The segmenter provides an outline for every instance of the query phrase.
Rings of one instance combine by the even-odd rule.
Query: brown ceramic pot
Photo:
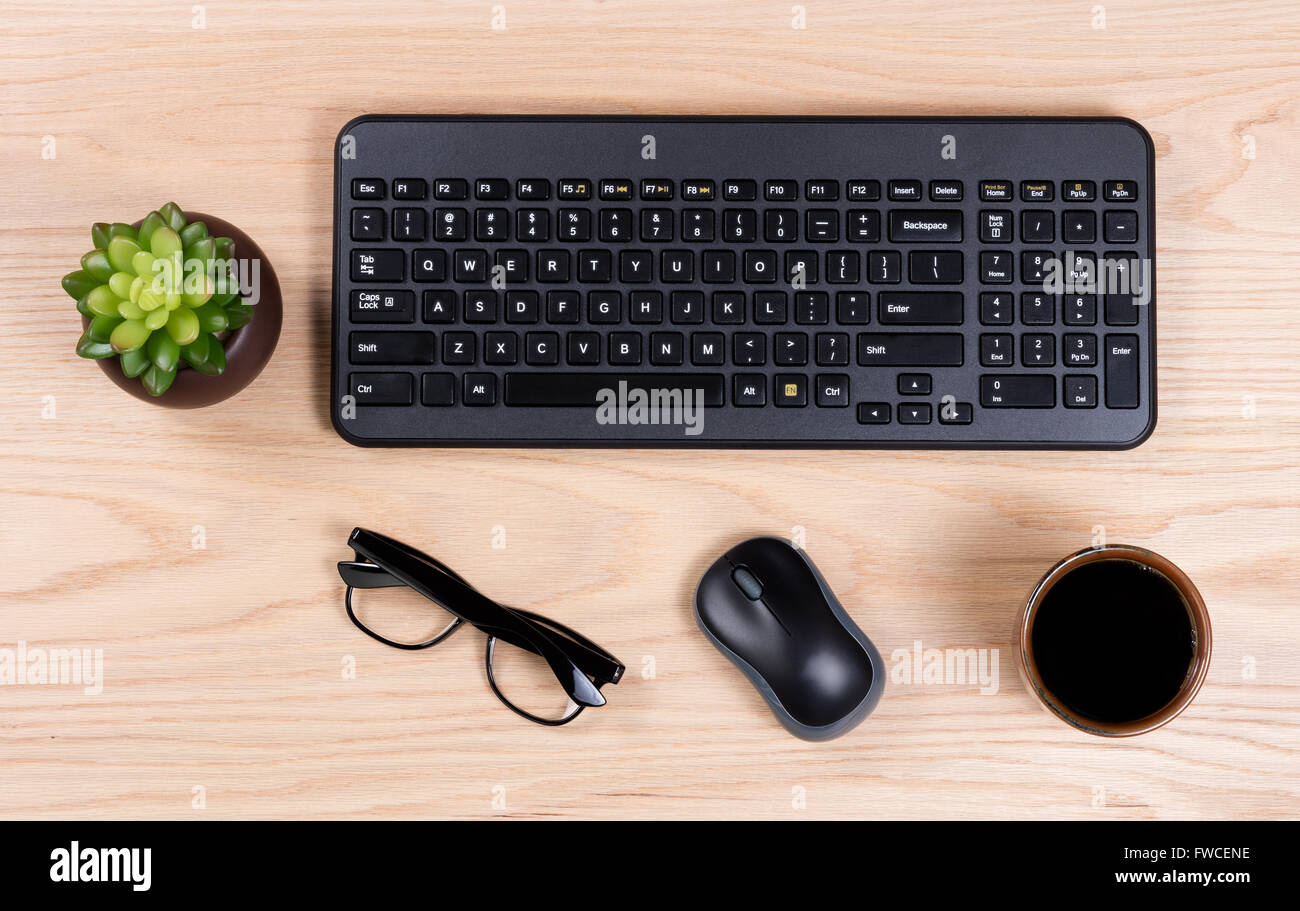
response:
[[[149,403],[166,407],[188,409],[213,405],[237,394],[254,380],[267,364],[278,343],[283,321],[283,308],[280,287],[270,262],[255,241],[240,229],[222,219],[196,212],[185,212],[187,221],[204,221],[211,235],[231,237],[234,241],[234,256],[239,259],[259,261],[260,298],[253,308],[254,316],[245,326],[230,333],[223,342],[228,366],[220,376],[207,376],[184,366],[178,372],[169,390],[157,398],[147,392],[139,378],[124,376],[117,356],[99,359],[98,365],[114,383],[131,395]],[[90,321],[83,316],[83,330]]]
[[[1160,727],[1179,715],[1192,701],[1203,682],[1209,667],[1212,641],[1209,615],[1203,600],[1190,578],[1168,559],[1151,551],[1129,545],[1111,545],[1082,550],[1060,561],[1036,585],[1018,619],[1016,630],[1016,655],[1021,677],[1030,693],[1049,712],[1077,729],[1099,736],[1122,737],[1146,733]],[[1098,721],[1081,715],[1062,703],[1044,684],[1034,659],[1031,634],[1038,609],[1048,591],[1065,575],[1086,564],[1105,560],[1121,560],[1137,562],[1157,572],[1176,589],[1189,615],[1194,643],[1192,658],[1182,684],[1172,700],[1159,710],[1143,718],[1121,723]]]

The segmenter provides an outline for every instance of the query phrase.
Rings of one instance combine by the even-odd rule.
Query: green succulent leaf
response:
[[[137,238],[142,248],[148,248],[152,234],[160,227],[167,224],[159,212],[155,210],[147,215],[143,220],[141,226],[138,230],[137,234]]]
[[[195,315],[198,319],[201,332],[208,333],[213,333],[228,329],[229,319],[225,308],[210,301],[194,310]]]
[[[151,361],[159,370],[174,372],[179,364],[180,347],[166,332],[154,332],[149,338],[145,348]]]
[[[232,304],[225,307],[227,315],[228,323],[227,328],[231,331],[245,327],[252,320],[254,313],[254,309],[246,305],[238,304]]]
[[[113,331],[110,337],[110,342],[114,350],[119,353],[124,353],[140,348],[149,338],[151,331],[145,324],[143,320],[132,320],[128,319],[119,324]]]
[[[186,226],[186,220],[183,212],[177,204],[173,202],[169,202],[158,210],[160,214],[173,231],[178,232]]]
[[[118,307],[119,300],[108,286],[102,284],[97,286],[88,293],[84,299],[87,308],[94,316],[119,316]]]
[[[142,383],[149,394],[156,397],[163,395],[170,387],[176,376],[176,370],[166,371],[160,370],[156,364],[151,364],[144,372],[142,376]]]
[[[111,226],[107,223],[97,222],[92,225],[91,234],[93,244],[96,249],[106,249],[111,238],[110,230]]]
[[[214,294],[208,303],[214,303],[218,306],[225,307],[230,304],[237,302],[238,292],[223,292]]]
[[[234,254],[234,239],[227,237],[215,237],[214,242],[215,249],[214,252],[216,259],[225,260],[233,258]]]
[[[82,268],[100,283],[106,283],[115,270],[103,250],[97,249],[85,254],[81,260]]]
[[[208,237],[208,230],[205,222],[191,222],[179,231],[184,245],[187,249],[199,241]]]
[[[124,374],[131,379],[139,376],[152,365],[152,361],[144,348],[139,348],[122,354],[119,361]]]
[[[123,222],[115,222],[109,226],[110,243],[112,238],[120,237],[125,237],[133,241],[138,241],[137,229],[131,225]]]
[[[182,346],[190,344],[198,337],[200,329],[198,320],[193,311],[186,308],[181,308],[171,312],[171,316],[166,325],[166,331],[177,344]]]
[[[169,321],[170,313],[164,306],[148,312],[143,317],[145,325],[151,332],[163,328]]]
[[[204,363],[195,367],[199,372],[209,376],[216,376],[222,374],[226,367],[226,358],[224,348],[219,340],[214,336],[208,336],[208,344],[207,357]]]
[[[61,283],[64,290],[72,297],[79,300],[101,283],[88,272],[83,269],[69,273],[62,278]]]
[[[181,348],[181,357],[193,368],[198,369],[207,362],[209,350],[209,345],[213,338],[211,334],[201,333],[195,341]]]
[[[186,243],[186,251],[189,258],[201,260],[205,265],[213,260],[215,256],[216,243],[216,239],[206,236],[197,240],[191,244]]]
[[[76,305],[77,312],[88,318],[93,318],[97,315],[90,310],[87,301],[87,297],[80,298]]]
[[[105,316],[97,316],[92,319],[87,332],[95,342],[108,344],[113,329],[123,321],[123,317]]]
[[[150,251],[156,258],[168,258],[182,250],[182,244],[180,236],[177,231],[168,226],[161,226],[150,236]]]
[[[117,272],[134,274],[133,257],[138,253],[142,252],[138,243],[134,239],[119,235],[112,238],[106,251],[109,262]]]
[[[86,331],[81,336],[76,348],[76,353],[83,358],[100,359],[109,357],[116,353],[108,343],[97,341],[91,336],[90,332]]]
[[[131,319],[142,320],[146,318],[147,313],[135,302],[129,299],[118,301],[117,310],[119,315],[126,319]]]

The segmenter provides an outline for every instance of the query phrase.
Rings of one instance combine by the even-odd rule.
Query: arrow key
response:
[[[929,395],[932,390],[932,378],[930,374],[920,373],[904,373],[898,375],[898,390],[901,395]]]
[[[863,402],[858,405],[857,414],[857,421],[862,424],[888,424],[891,420],[891,404],[882,402]]]

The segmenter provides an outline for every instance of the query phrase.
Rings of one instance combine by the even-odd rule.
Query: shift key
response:
[[[1139,340],[1137,335],[1105,335],[1105,395],[1107,408],[1138,408],[1140,403],[1139,388]]]
[[[858,352],[858,363],[862,366],[961,366],[963,362],[963,335],[954,333],[860,333],[857,338]]]

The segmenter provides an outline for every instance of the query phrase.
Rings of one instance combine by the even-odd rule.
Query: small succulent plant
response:
[[[233,269],[233,239],[210,236],[203,221],[189,222],[176,203],[168,203],[145,217],[138,229],[124,223],[95,223],[91,230],[94,249],[81,257],[81,268],[63,277],[62,286],[77,302],[77,310],[91,321],[76,346],[79,356],[96,359],[118,356],[125,376],[138,377],[151,396],[162,396],[185,365],[207,376],[221,375],[227,365],[222,341],[227,331],[241,328],[251,320],[254,309],[241,298]]]

